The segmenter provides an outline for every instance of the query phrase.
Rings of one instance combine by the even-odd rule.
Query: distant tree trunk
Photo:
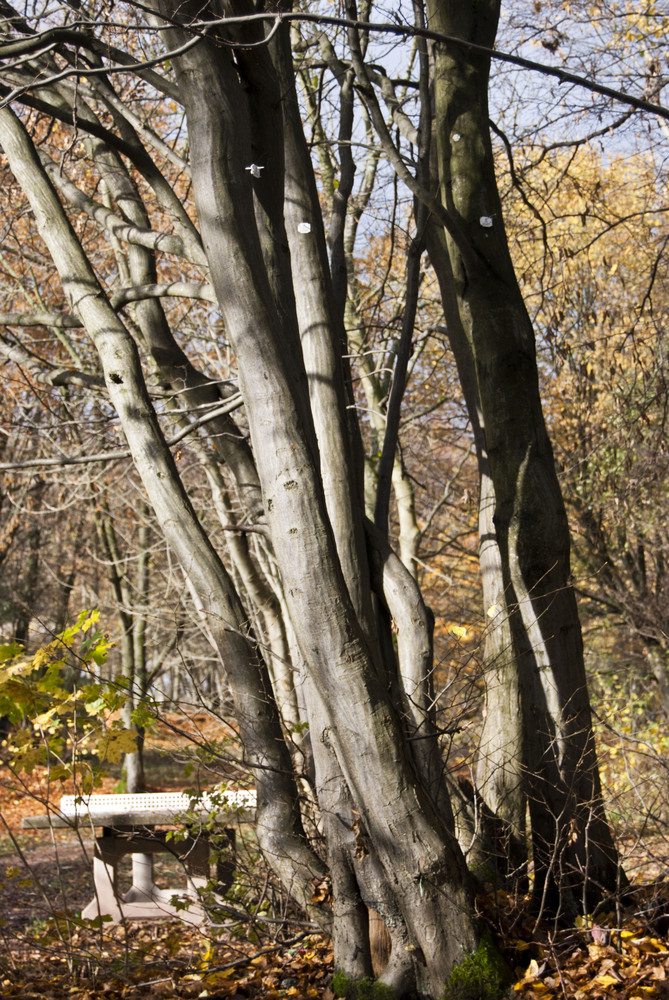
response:
[[[654,641],[647,640],[644,644],[646,658],[651,673],[657,685],[659,702],[665,718],[669,719],[669,656],[666,644],[658,640]]]
[[[66,627],[69,618],[70,608],[70,601],[77,573],[78,565],[77,555],[76,551],[72,558],[71,568],[67,576],[58,578],[57,597],[54,612],[54,622],[53,631],[57,634],[61,633]]]
[[[151,531],[147,520],[149,513],[146,503],[141,503],[139,512],[142,519],[138,534],[138,551],[135,578],[132,627],[133,675],[125,710],[130,724],[136,735],[136,753],[126,754],[124,760],[124,771],[128,793],[146,792],[146,780],[144,756],[145,728],[135,717],[135,710],[141,708],[148,693],[148,682],[146,636],[147,616],[149,612],[150,562],[150,551]]]
[[[582,640],[575,598],[569,582],[569,532],[541,407],[533,332],[512,267],[495,178],[487,108],[489,58],[441,42],[435,45],[435,120],[442,199],[460,234],[447,236],[460,318],[472,351],[495,501],[493,519],[520,678],[525,750],[525,785],[530,807],[535,866],[534,903],[570,913],[616,886],[617,858],[603,808],[583,660]],[[500,0],[459,3],[427,0],[430,28],[492,48],[495,41]]]
[[[21,587],[20,594],[16,600],[16,615],[14,625],[14,637],[15,641],[25,646],[28,641],[30,625],[36,613],[36,595],[39,579],[41,535],[41,528],[39,524],[34,524],[30,529],[28,536],[28,552],[25,560],[26,568]]]
[[[120,554],[116,532],[108,510],[103,506],[102,512],[95,515],[97,529],[117,607],[120,630],[121,673],[126,686],[123,716],[125,726],[135,734],[136,752],[123,754],[123,779],[128,793],[143,793],[146,789],[143,755],[144,729],[135,722],[134,714],[146,693],[145,630],[145,606],[148,584],[148,529],[145,523],[141,525],[139,532],[139,552]],[[128,565],[131,558],[137,558],[136,572],[132,580],[128,573]]]

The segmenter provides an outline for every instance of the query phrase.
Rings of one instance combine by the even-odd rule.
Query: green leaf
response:
[[[61,660],[56,660],[49,664],[45,673],[39,681],[37,685],[38,690],[46,693],[55,694],[58,692],[64,692],[61,683],[61,671],[66,666],[65,661]]]
[[[53,781],[67,781],[72,775],[71,769],[67,766],[62,764],[55,764],[49,770],[49,778]]]
[[[103,697],[98,697],[97,699],[89,701],[86,700],[86,710],[90,716],[96,716],[103,712],[107,707],[107,703]]]
[[[43,764],[46,760],[46,748],[43,746],[30,747],[20,751],[15,757],[13,763],[15,769],[20,773],[24,773],[30,775],[38,764]]]
[[[10,644],[0,645],[0,664],[15,658],[23,652],[23,645],[13,642]]]

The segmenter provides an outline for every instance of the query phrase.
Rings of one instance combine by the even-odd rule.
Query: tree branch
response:
[[[217,304],[217,298],[210,285],[191,282],[174,281],[166,284],[153,283],[126,287],[113,294],[110,299],[111,304],[116,312],[130,303],[151,298],[176,297],[188,298]]]
[[[14,463],[0,463],[0,472],[15,470],[21,471],[36,468],[47,468],[115,461],[131,457],[129,448],[115,451],[68,457],[35,459]],[[237,394],[218,407],[189,424],[170,439],[166,439],[166,446],[172,447],[201,426],[213,420],[242,406],[243,402],[241,394]],[[234,525],[226,525],[224,530],[234,530],[257,531],[261,533],[266,533],[266,529],[262,525],[241,527]]]
[[[387,34],[403,37],[419,37],[461,48],[473,55],[478,55],[557,79],[562,84],[567,83],[660,117],[669,121],[669,108],[600,84],[563,69],[473,43],[464,39],[423,28],[395,23],[375,23],[356,19],[297,12],[274,12],[251,14],[197,23],[184,24],[176,19],[172,21],[195,36],[178,51],[188,51],[215,28],[228,27],[259,21],[273,21],[274,25],[264,40],[252,44],[217,38],[212,41],[235,47],[249,48],[255,45],[266,45],[282,22],[300,21],[342,27],[370,33]],[[27,53],[39,54],[57,44],[68,44],[92,48],[90,38],[86,33],[68,28],[52,28],[40,33],[0,46],[0,60]],[[70,76],[149,69],[174,57],[176,52],[148,60],[97,69],[89,68],[64,70],[49,81]],[[155,13],[151,8],[135,0],[134,6],[150,14]],[[5,99],[10,100],[24,93],[25,87]],[[103,46],[102,52],[116,55],[117,51]],[[126,54],[122,54],[118,60],[124,59]]]

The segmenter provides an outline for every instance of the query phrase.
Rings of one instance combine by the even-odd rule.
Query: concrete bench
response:
[[[174,916],[191,924],[201,924],[207,917],[198,892],[210,881],[210,848],[208,836],[195,828],[200,824],[213,819],[225,832],[232,857],[217,867],[217,880],[222,892],[231,884],[234,871],[235,831],[229,826],[233,816],[244,822],[252,822],[255,816],[256,790],[228,790],[221,793],[201,795],[196,799],[182,793],[154,793],[123,795],[62,796],[59,809],[45,815],[23,818],[23,829],[102,827],[102,834],[95,839],[94,868],[95,897],[82,911],[82,918],[109,917],[113,922]],[[185,869],[186,887],[160,890],[153,881],[153,856],[159,853],[167,853],[179,859]],[[129,854],[132,860],[132,886],[121,898],[118,889],[118,865]],[[187,828],[186,836],[168,836],[168,830],[157,830],[161,826]]]

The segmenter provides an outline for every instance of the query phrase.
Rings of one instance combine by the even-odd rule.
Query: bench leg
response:
[[[95,855],[93,861],[93,868],[95,891],[95,897],[82,911],[82,919],[95,919],[99,917],[110,916],[113,922],[121,921],[122,915],[116,887],[116,862],[106,862],[101,855],[96,841]]]

